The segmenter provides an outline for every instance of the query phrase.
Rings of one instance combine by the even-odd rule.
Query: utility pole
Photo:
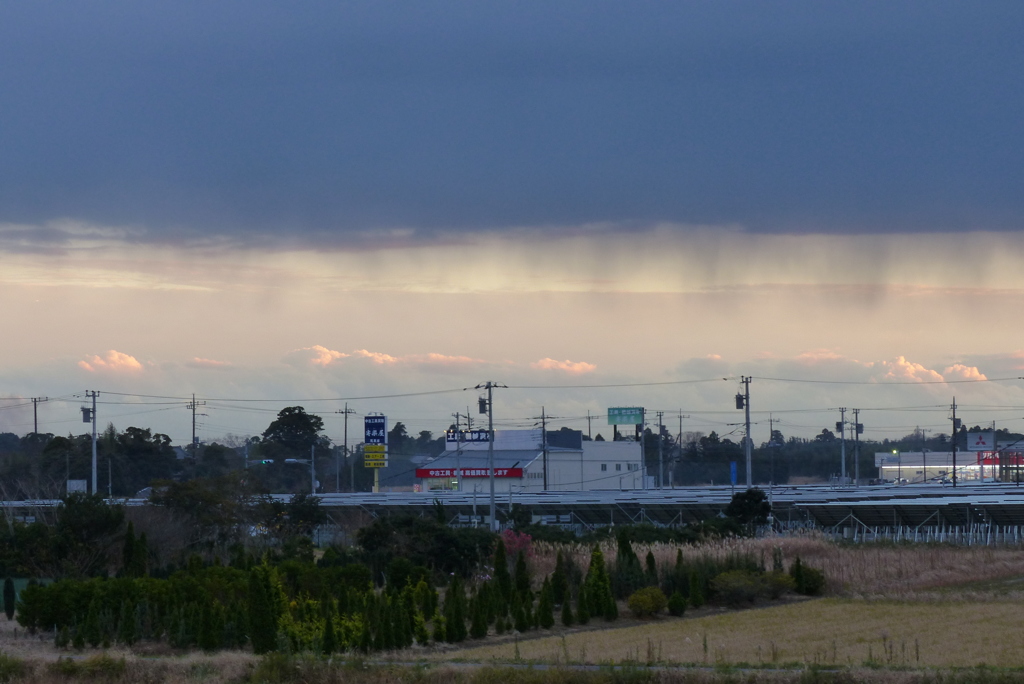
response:
[[[192,413],[192,433],[191,450],[195,468],[197,458],[197,449],[198,445],[196,431],[196,410],[197,406],[203,406],[207,403],[205,401],[197,402],[193,393],[191,403],[187,404],[186,408],[190,409]]]
[[[462,434],[460,428],[460,415],[457,411],[455,414],[452,414],[455,419],[456,435],[456,467],[457,491],[462,492],[461,457]]]
[[[683,419],[689,419],[691,415],[686,415],[682,414],[682,409],[679,409],[678,413],[679,427],[678,425],[677,449],[677,463],[682,463],[683,445],[683,436],[682,423]],[[674,489],[674,467],[670,467],[669,472],[669,479],[670,487]]]
[[[863,426],[859,421],[859,409],[853,409],[854,419],[855,446],[854,477],[854,483],[855,485],[859,484],[859,462],[860,458],[859,445],[859,437],[863,430]]]
[[[657,411],[659,431],[658,434],[658,456],[659,466],[658,489],[663,489],[665,468],[664,467],[663,442],[662,434],[663,432],[663,411]]]
[[[587,412],[588,434],[588,439],[592,439],[591,427],[591,423],[594,416],[591,416],[589,409]]]
[[[841,434],[841,478],[840,483],[845,484],[846,474],[845,447],[845,430],[846,424],[845,417],[846,407],[840,407],[841,419],[837,424],[837,429]]]
[[[955,397],[954,395],[952,406],[952,421],[953,425],[952,440],[952,464],[953,468],[952,479],[952,486],[955,488],[957,484],[957,467],[956,463],[957,445],[957,439],[960,422],[956,417],[956,406]]]
[[[545,407],[542,406],[542,414],[541,418],[542,430],[542,442],[543,456],[542,460],[543,474],[543,490],[547,492],[548,486],[548,449],[546,423],[546,418]]]
[[[32,398],[33,407],[34,425],[33,434],[38,434],[38,415],[37,411],[38,403],[48,401],[48,397],[40,397],[38,398]]]
[[[493,387],[507,387],[487,380],[486,383],[477,385],[474,389],[487,389],[487,399],[480,398],[480,412],[488,414],[488,430],[489,434],[488,445],[489,479],[490,528],[493,533],[497,531],[495,488],[494,443],[493,410]]]
[[[748,489],[752,487],[752,441],[750,435],[750,402],[749,385],[752,378],[748,376],[741,376],[741,381],[744,386],[744,393],[736,395],[736,409],[745,409],[745,440],[746,484]]]
[[[356,412],[349,409],[346,401],[344,409],[336,412],[344,415],[343,457],[343,463],[350,463],[350,483],[349,492],[354,491],[354,458],[350,462],[347,445],[347,428],[348,416]],[[340,474],[341,468],[340,464],[336,471],[336,491],[340,493]]]
[[[92,491],[94,495],[98,493],[97,488],[97,433],[96,410],[96,400],[99,393],[95,391],[86,391],[86,397],[92,399],[92,408],[83,410],[87,415],[83,416],[85,423],[91,419],[92,427],[91,479]]]

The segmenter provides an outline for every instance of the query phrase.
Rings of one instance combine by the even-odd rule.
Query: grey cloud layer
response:
[[[410,226],[428,239],[434,230],[614,221],[741,224],[754,231],[1006,230],[1021,226],[1024,171],[1014,156],[1024,142],[1018,115],[1024,96],[1014,85],[1024,68],[1021,3],[756,3],[421,3],[171,3],[144,5],[113,1],[74,7],[45,3],[5,4],[0,15],[0,223],[44,224],[59,218],[139,229],[151,240],[177,242],[221,235],[248,242],[326,243],[357,231]]]

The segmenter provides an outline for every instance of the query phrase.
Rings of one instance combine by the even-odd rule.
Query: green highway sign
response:
[[[618,407],[608,409],[608,425],[638,425],[644,422],[644,407]]]

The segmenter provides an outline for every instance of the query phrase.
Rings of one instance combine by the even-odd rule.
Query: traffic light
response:
[[[261,460],[260,463],[265,464],[270,464],[274,463],[274,460],[272,459],[268,459],[264,460]]]
[[[745,399],[743,393],[737,393],[735,397],[736,409],[743,409],[745,405]]]

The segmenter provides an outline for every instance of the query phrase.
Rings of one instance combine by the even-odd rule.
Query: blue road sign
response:
[[[387,420],[386,416],[380,415],[373,415],[364,417],[364,442],[367,444],[387,444]]]

